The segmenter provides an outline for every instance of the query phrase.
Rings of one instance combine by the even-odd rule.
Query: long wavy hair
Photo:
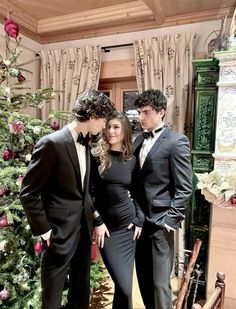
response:
[[[122,148],[122,156],[124,160],[129,160],[132,156],[132,127],[130,122],[128,118],[124,113],[120,112],[115,112],[114,115],[111,120],[115,119],[119,121],[121,125],[123,135]],[[109,168],[111,165],[111,161],[110,150],[111,146],[108,142],[106,136],[106,132],[107,131],[103,132],[102,137],[98,140],[96,144],[92,144],[92,147],[91,152],[94,157],[98,158],[98,159],[100,163],[99,168],[99,172],[101,173],[105,170]],[[107,126],[110,125],[108,121]]]

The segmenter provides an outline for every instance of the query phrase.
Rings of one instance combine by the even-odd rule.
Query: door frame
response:
[[[108,92],[109,92],[111,100],[115,105],[116,109],[119,111],[123,111],[123,93],[126,91],[137,91],[137,84],[136,80],[129,80],[125,81],[121,81],[105,82],[100,82],[99,85],[99,91]]]

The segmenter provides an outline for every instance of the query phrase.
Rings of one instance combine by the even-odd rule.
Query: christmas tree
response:
[[[19,28],[17,24],[8,18],[4,25],[6,45],[6,56],[0,55],[0,170],[0,307],[4,309],[17,309],[40,308],[40,276],[39,272],[41,244],[40,239],[33,238],[19,199],[19,191],[21,184],[23,178],[35,144],[39,138],[59,128],[57,121],[50,125],[50,119],[61,118],[66,117],[66,113],[58,113],[49,115],[48,121],[42,121],[24,113],[24,109],[29,107],[36,108],[48,103],[53,98],[55,94],[52,89],[38,89],[35,93],[27,92],[25,86],[26,83],[25,72],[31,73],[24,68],[25,64],[19,64],[19,55],[23,52],[20,48]]]

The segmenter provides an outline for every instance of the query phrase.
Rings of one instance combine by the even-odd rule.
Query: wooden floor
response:
[[[91,301],[90,309],[111,309],[112,307],[113,294],[114,290],[114,285],[109,275],[105,268],[105,279],[101,284],[99,289],[94,292]],[[145,308],[143,304],[138,285],[137,281],[136,272],[134,272],[133,283],[133,309],[143,309]]]
[[[113,283],[105,268],[105,273],[106,273],[104,282],[103,282],[98,290],[94,292],[91,302],[90,309],[111,309],[112,307],[112,303],[114,287]],[[135,268],[134,267],[133,288],[133,309],[145,309],[142,300],[139,289],[136,275]],[[171,282],[172,283],[173,297],[173,301],[175,298],[177,293],[174,293],[178,290],[179,286],[179,283],[177,279],[173,278]]]

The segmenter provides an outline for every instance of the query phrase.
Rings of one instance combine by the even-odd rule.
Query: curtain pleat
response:
[[[134,41],[134,45],[137,81],[139,92],[150,88],[159,89],[164,93],[168,101],[167,111],[165,120],[168,125],[177,131],[187,134],[191,138],[191,126],[193,108],[192,105],[192,79],[193,75],[192,68],[192,64],[194,45],[198,36],[193,33],[185,33],[183,34],[168,35],[143,39]]]
[[[77,98],[79,93],[86,89],[93,89],[97,90],[99,81],[101,62],[101,46],[85,46],[83,47],[75,47],[66,49],[54,50],[43,50],[40,52],[41,60],[41,88],[52,87],[56,93],[56,97],[50,103],[46,104],[42,107],[42,119],[46,119],[51,111],[71,111],[72,108]]]

